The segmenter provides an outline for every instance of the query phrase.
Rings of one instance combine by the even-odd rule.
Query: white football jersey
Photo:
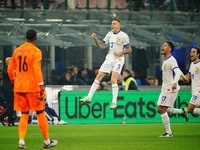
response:
[[[195,63],[192,62],[190,66],[189,72],[191,75],[191,81],[192,89],[192,93],[193,95],[195,91],[200,91],[200,61]]]
[[[164,60],[162,67],[162,91],[172,91],[172,86],[174,78],[174,70],[178,68],[179,68],[176,60],[171,54],[167,59]],[[173,91],[179,90],[180,88],[180,86],[178,84],[177,82],[177,89]]]
[[[120,52],[123,51],[124,47],[130,44],[129,42],[129,38],[127,34],[120,30],[118,33],[111,32],[111,31],[107,33],[107,34],[103,40],[104,43],[107,44],[109,43],[110,44],[109,47],[109,52],[106,57],[106,59],[113,60],[120,58],[124,61],[124,55],[116,57],[115,55],[114,57],[114,51]]]

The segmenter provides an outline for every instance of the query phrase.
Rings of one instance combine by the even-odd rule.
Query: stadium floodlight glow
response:
[[[49,34],[49,32],[47,32],[46,35],[47,37]]]
[[[34,19],[29,19],[29,21],[34,21]]]
[[[13,21],[25,21],[25,19],[23,18],[7,18],[8,20]]]
[[[60,19],[45,19],[46,21],[53,22],[62,22],[64,20]]]
[[[73,22],[69,19],[64,20],[67,22]]]

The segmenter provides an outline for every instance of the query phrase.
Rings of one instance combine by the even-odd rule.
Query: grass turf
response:
[[[58,145],[51,149],[58,150],[161,150],[159,149],[166,150],[199,150],[200,144],[200,124],[184,123],[186,124],[171,124],[171,126],[174,136],[173,138],[159,138],[159,136],[165,132],[164,128],[162,124],[128,124],[124,125],[120,124],[114,125],[49,125],[50,138],[58,140]],[[18,149],[18,127],[5,127],[0,124],[0,150],[11,150]],[[27,131],[25,142],[28,150],[38,150],[43,149],[43,142],[42,135],[38,126],[36,125],[29,125]]]

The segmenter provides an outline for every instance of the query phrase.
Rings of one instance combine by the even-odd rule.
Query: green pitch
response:
[[[49,125],[50,138],[58,140],[58,145],[50,149],[55,150],[199,150],[200,146],[200,124],[184,123],[186,124],[171,124],[171,126],[174,136],[173,138],[159,138],[159,136],[165,132],[164,128],[162,124],[130,124],[122,125],[124,124],[110,125]],[[0,150],[13,150],[18,149],[18,127],[5,127],[0,124]],[[26,146],[28,150],[38,150],[43,149],[43,142],[42,135],[38,126],[36,125],[29,125],[27,130],[26,139]]]

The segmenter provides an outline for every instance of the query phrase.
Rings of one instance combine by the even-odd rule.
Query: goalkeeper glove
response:
[[[40,96],[39,98],[42,102],[42,100],[46,99],[46,93],[44,85],[40,85],[39,88],[40,86]]]
[[[10,80],[12,85],[12,89],[14,89],[14,84],[15,80],[13,79],[14,80]]]
[[[15,81],[16,80],[10,80],[13,85]]]

